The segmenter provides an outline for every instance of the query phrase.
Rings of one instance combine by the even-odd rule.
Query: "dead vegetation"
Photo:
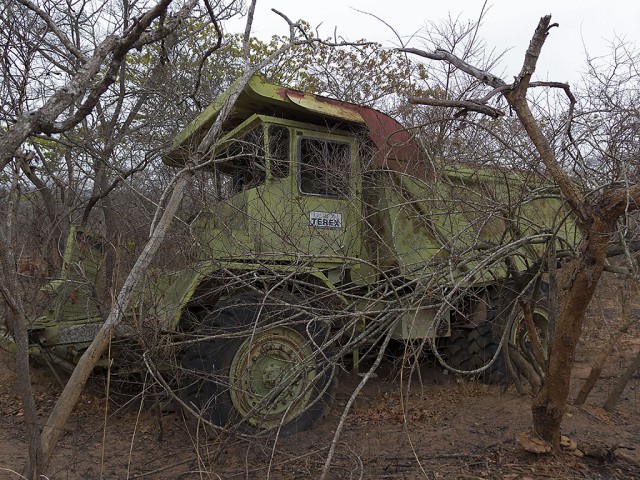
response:
[[[518,395],[512,387],[483,384],[444,374],[430,357],[422,359],[421,382],[415,382],[407,398],[404,394],[402,360],[389,354],[357,398],[344,424],[327,478],[527,479],[546,478],[630,479],[640,476],[640,451],[634,449],[640,442],[638,416],[640,408],[639,377],[636,371],[620,398],[615,412],[608,412],[602,407],[614,385],[640,347],[637,321],[613,350],[584,406],[571,406],[562,430],[584,455],[578,457],[573,450],[563,449],[558,455],[544,456],[524,451],[515,437],[530,425],[530,397]],[[105,418],[106,393],[104,381],[98,376],[85,391],[64,432],[48,478],[149,478],[158,479],[225,478],[286,479],[319,478],[344,405],[361,378],[341,373],[335,404],[326,419],[315,428],[277,441],[256,438],[237,440],[222,434],[206,436],[191,420],[186,420],[179,411],[157,410],[161,403],[150,388],[132,397],[130,392],[110,392],[109,411]],[[20,478],[9,471],[19,471],[26,455],[22,409],[12,385],[15,380],[10,356],[2,351],[0,371],[0,460],[1,478]],[[585,335],[579,346],[572,384],[574,397],[590,370],[591,364],[604,342],[622,323],[622,310],[615,294],[618,287],[610,277],[599,289],[589,314]],[[47,367],[35,367],[33,376],[39,419],[45,419],[60,391]],[[635,296],[630,301],[632,314],[637,318],[640,303]]]

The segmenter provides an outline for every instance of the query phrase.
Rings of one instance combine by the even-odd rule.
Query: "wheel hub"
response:
[[[267,388],[272,389],[277,385],[278,380],[282,374],[285,370],[278,364],[272,364],[266,365],[262,373],[262,382]]]
[[[268,429],[276,426],[281,422],[285,422],[302,412],[311,399],[313,391],[312,386],[316,373],[312,359],[313,352],[305,336],[292,328],[284,327],[276,327],[254,335],[244,341],[237,351],[231,364],[229,374],[231,385],[230,396],[234,407],[246,421],[256,427]]]

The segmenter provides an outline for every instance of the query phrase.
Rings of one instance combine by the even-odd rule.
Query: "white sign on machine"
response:
[[[342,214],[338,212],[326,212],[311,211],[309,214],[309,226],[319,228],[338,229],[342,229]]]

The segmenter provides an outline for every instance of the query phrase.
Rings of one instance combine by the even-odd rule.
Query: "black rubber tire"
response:
[[[463,329],[453,329],[451,332],[451,336],[443,338],[440,343],[439,350],[442,357],[449,366],[455,369],[465,371],[469,370],[469,355],[467,331]]]
[[[333,367],[320,360],[326,357],[316,352],[326,339],[328,329],[320,323],[291,308],[270,306],[262,303],[260,299],[247,295],[238,295],[220,304],[203,322],[203,333],[214,335],[224,334],[226,338],[215,338],[198,342],[189,347],[182,358],[181,396],[185,402],[214,424],[220,427],[232,429],[236,428],[240,433],[255,434],[270,432],[285,436],[304,430],[323,417],[332,401],[333,391]],[[249,333],[257,325],[262,329],[266,322],[280,321],[294,315],[296,320],[286,326],[311,340],[308,344],[314,351],[315,364],[306,368],[305,373],[313,368],[319,373],[311,381],[311,393],[306,401],[310,406],[300,404],[300,413],[281,421],[274,428],[273,421],[267,426],[260,425],[260,418],[246,418],[234,405],[230,383],[230,369],[235,356],[245,342],[251,342]],[[228,338],[235,333],[240,336]]]
[[[487,364],[493,357],[499,348],[505,326],[510,324],[512,318],[520,313],[520,307],[511,304],[495,290],[490,298],[490,308],[487,322],[469,331],[470,356],[472,357],[472,367],[477,368]],[[486,370],[477,376],[485,383],[506,383],[511,379],[502,353],[499,353],[494,363]],[[535,309],[540,312],[546,312],[544,317],[549,318],[549,289],[547,283],[541,282],[536,300]],[[519,338],[517,332],[522,324],[516,321],[509,326],[510,330],[506,341],[513,342],[515,337],[517,343]],[[544,334],[548,337],[548,323]],[[499,308],[505,309],[499,313]],[[511,302],[516,301],[512,298]],[[508,307],[504,308],[505,303]]]
[[[478,369],[488,364],[493,358],[498,350],[501,337],[496,334],[490,321],[479,326],[468,331],[468,355],[469,353],[468,368],[470,371]],[[498,355],[494,362],[486,369],[481,372],[474,374],[473,377],[485,383],[492,384],[503,382],[507,377],[507,373],[505,365],[501,355]]]
[[[444,343],[441,348],[443,356],[449,365],[459,370],[470,371],[479,369],[486,365],[492,360],[499,348],[504,326],[508,324],[511,316],[518,313],[511,307],[500,313],[500,296],[496,290],[491,295],[487,321],[479,326],[469,329],[454,329],[451,336]],[[489,384],[505,383],[510,379],[503,356],[501,352],[489,368],[470,377]],[[541,291],[536,303],[536,309],[548,311],[549,299],[549,292],[547,283],[541,283]],[[510,331],[509,339],[513,336]],[[511,328],[517,328],[516,324]]]

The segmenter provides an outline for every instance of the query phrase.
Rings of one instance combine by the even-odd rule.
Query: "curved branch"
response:
[[[88,220],[89,215],[92,209],[98,201],[104,198],[119,185],[119,183],[125,180],[132,175],[145,169],[148,163],[148,159],[146,158],[133,168],[122,173],[113,180],[112,183],[99,193],[92,196],[85,207],[81,222],[81,225],[85,225]]]
[[[166,12],[172,0],[160,0],[120,36],[110,35],[97,46],[92,57],[85,62],[68,83],[61,87],[38,109],[21,115],[11,127],[0,135],[0,171],[12,160],[14,155],[24,141],[33,134],[42,133],[48,134],[61,132],[70,129],[82,121],[94,108],[100,97],[117,78],[117,73],[129,50],[135,46],[152,23]],[[74,114],[61,123],[55,123],[57,118],[84,97],[84,101]],[[94,79],[103,70],[107,70],[100,81],[94,84]]]
[[[135,45],[142,46],[139,41],[146,30],[153,22],[157,18],[164,14],[172,0],[162,0],[147,12],[120,37],[110,36],[101,44],[103,52],[100,63],[110,55],[111,61],[101,81],[89,89],[86,98],[74,114],[63,122],[58,124],[41,122],[40,127],[42,132],[47,134],[62,133],[72,128],[82,121],[93,109],[104,92],[116,81],[118,73],[128,53]],[[166,30],[164,36],[168,35],[171,30]]]
[[[217,38],[216,43],[205,51],[198,65],[195,85],[190,96],[199,108],[201,108],[200,102],[197,100],[196,95],[200,87],[203,67],[208,58],[216,51],[220,49],[222,45],[223,33],[210,4],[209,0],[204,0],[205,5],[211,21],[216,32]]]
[[[591,221],[591,215],[586,206],[584,196],[566,172],[559,166],[552,148],[531,111],[526,98],[526,94],[530,84],[530,79],[535,70],[538,58],[549,31],[555,24],[550,25],[551,16],[547,15],[541,18],[530,43],[525,56],[525,61],[519,76],[514,84],[514,88],[504,94],[505,98],[514,109],[523,126],[538,152],[550,175],[558,185],[567,200],[582,222],[587,222]],[[568,85],[562,88],[568,91]]]
[[[498,118],[505,115],[503,111],[488,106],[473,100],[445,100],[432,98],[411,96],[409,99],[409,103],[426,105],[440,107],[445,107],[462,108],[463,110],[455,115],[459,116],[467,111],[473,111],[487,115],[494,118]]]
[[[414,54],[426,58],[433,60],[446,61],[468,74],[474,77],[483,83],[496,88],[507,86],[506,82],[500,78],[488,72],[479,69],[471,65],[453,54],[442,49],[437,49],[432,53],[413,48],[401,48],[396,51]]]

